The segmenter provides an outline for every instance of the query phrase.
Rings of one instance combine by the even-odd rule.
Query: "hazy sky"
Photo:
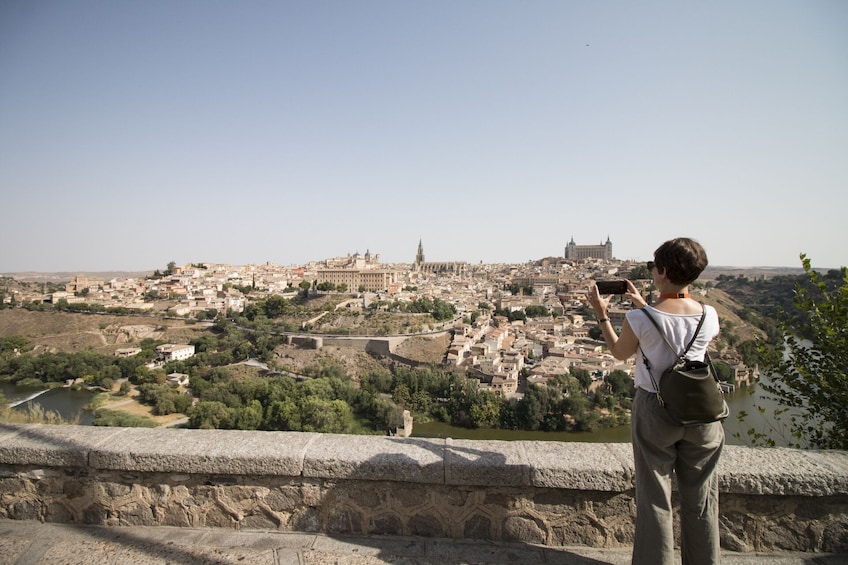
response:
[[[563,254],[565,243],[596,244],[611,238],[616,257],[646,260],[663,240],[683,234],[702,241],[713,265],[800,267],[799,253],[806,252],[817,268],[848,265],[848,2],[807,0],[649,1],[438,0],[238,1],[208,0],[2,0],[0,14],[0,271],[144,270],[197,261],[293,264],[369,250],[389,262],[412,262],[420,238],[428,261],[519,262]]]

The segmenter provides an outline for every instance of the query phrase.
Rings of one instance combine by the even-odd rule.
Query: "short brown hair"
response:
[[[658,269],[665,269],[665,274],[669,281],[676,285],[685,286],[695,281],[708,264],[706,252],[698,242],[689,238],[675,238],[664,243],[654,251],[654,261]]]

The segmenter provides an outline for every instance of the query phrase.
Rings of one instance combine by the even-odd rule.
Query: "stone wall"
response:
[[[141,525],[291,530],[311,532],[390,534],[521,541],[551,545],[624,546],[632,544],[634,511],[632,458],[629,444],[475,441],[283,432],[113,428],[0,424],[0,517],[58,522],[128,526]],[[720,469],[722,545],[738,551],[848,551],[848,453],[727,447]]]

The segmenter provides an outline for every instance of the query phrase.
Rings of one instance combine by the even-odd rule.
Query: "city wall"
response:
[[[351,336],[308,334],[292,334],[286,336],[286,345],[293,345],[310,349],[320,349],[331,346],[356,348],[372,354],[390,357],[401,362],[414,365],[421,364],[428,365],[395,354],[396,347],[411,336],[397,336],[385,337],[363,336]],[[424,334],[416,334],[431,337],[450,332],[450,330],[441,330]]]
[[[0,518],[119,526],[162,525],[172,526],[489,539],[551,545],[626,546],[632,544],[634,527],[633,466],[630,445],[519,441],[478,441],[305,433],[0,424]],[[722,547],[738,551],[848,552],[848,452],[749,448],[728,445],[719,470]]]

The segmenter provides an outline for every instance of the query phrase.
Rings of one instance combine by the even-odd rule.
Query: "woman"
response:
[[[609,297],[601,297],[595,284],[589,287],[588,299],[596,315],[607,346],[616,359],[626,359],[640,350],[635,367],[635,392],[631,420],[631,429],[635,468],[636,528],[632,563],[636,565],[672,565],[674,561],[673,522],[671,500],[671,474],[676,473],[681,513],[681,552],[683,565],[714,564],[719,563],[718,478],[715,472],[724,443],[724,430],[720,422],[687,427],[676,424],[658,403],[656,391],[641,354],[651,363],[654,379],[658,381],[664,369],[674,364],[675,356],[644,312],[637,309],[627,313],[619,337],[608,319]],[[627,280],[628,296],[637,308],[648,308],[671,342],[681,353],[694,334],[702,313],[706,310],[705,320],[687,357],[702,361],[710,341],[718,334],[719,324],[715,309],[689,298],[688,285],[695,281],[707,265],[706,253],[699,243],[689,238],[677,238],[664,243],[654,252],[654,260],[647,263],[660,297],[654,305],[648,306],[632,283]]]

